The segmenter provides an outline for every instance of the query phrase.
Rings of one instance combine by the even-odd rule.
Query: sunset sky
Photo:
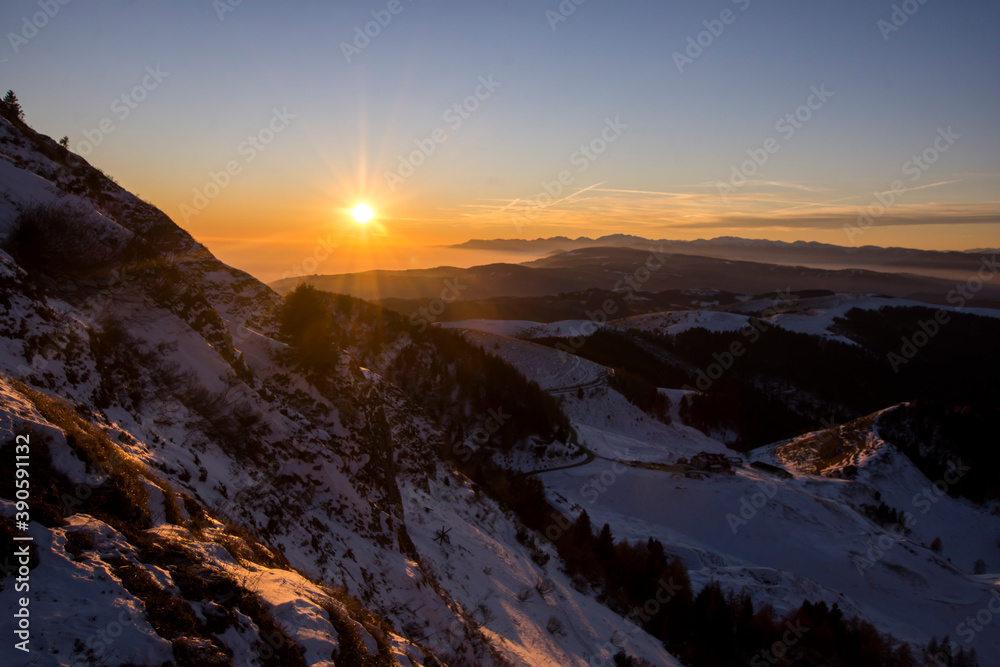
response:
[[[225,261],[269,281],[305,267],[319,273],[480,262],[488,258],[430,247],[475,238],[526,238],[630,233],[653,238],[691,239],[722,235],[947,249],[1000,247],[1000,4],[991,2],[845,0],[840,2],[737,0],[696,2],[404,0],[268,3],[255,1],[56,3],[43,15],[47,2],[11,0],[1,8],[3,89],[14,88],[33,127],[56,138],[68,135],[72,149],[163,210]],[[369,202],[377,217],[364,226],[348,213],[359,202]],[[845,232],[871,206],[864,233]]]

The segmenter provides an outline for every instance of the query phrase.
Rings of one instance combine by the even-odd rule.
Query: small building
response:
[[[725,455],[705,452],[701,452],[691,458],[687,465],[689,465],[691,469],[708,473],[727,474],[735,474],[732,468],[732,463]]]

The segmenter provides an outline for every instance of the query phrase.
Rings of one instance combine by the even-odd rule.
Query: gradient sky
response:
[[[164,211],[224,260],[268,281],[298,271],[328,273],[473,262],[428,246],[478,238],[526,238],[630,233],[656,238],[744,237],[951,249],[1000,246],[1000,4],[983,0],[910,0],[911,15],[892,33],[893,1],[727,0],[684,2],[586,0],[554,28],[547,11],[559,14],[559,1],[399,0],[399,13],[348,63],[342,47],[392,2],[264,2],[260,0],[76,2],[62,5],[36,34],[21,29],[44,3],[10,0],[1,8],[3,88],[14,88],[33,127],[54,137],[69,136],[71,148]],[[439,127],[448,138],[407,178],[390,188],[386,175]],[[777,149],[746,183],[723,198],[718,187],[771,137]],[[731,20],[681,72],[674,57],[725,11]],[[777,122],[807,102],[813,86],[834,93],[792,134]],[[232,160],[241,172],[194,215],[195,194]],[[863,232],[845,231],[895,180],[903,189]],[[501,84],[458,126],[448,110],[476,92],[481,77]],[[600,136],[610,118],[628,127],[592,162],[574,153]],[[296,116],[259,152],[242,143],[271,124],[276,109]],[[909,163],[949,128],[958,136],[925,172]],[[124,117],[121,100],[157,68],[168,74]],[[346,212],[358,201],[370,201],[379,218],[362,229]],[[538,200],[545,182],[557,181],[562,171],[567,183],[552,203]],[[9,33],[31,35],[15,45]],[[89,151],[88,136],[101,142]]]

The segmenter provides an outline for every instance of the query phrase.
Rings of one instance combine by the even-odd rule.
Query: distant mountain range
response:
[[[817,290],[861,294],[880,294],[938,304],[945,303],[957,280],[913,274],[880,272],[863,268],[822,268],[738,259],[733,252],[727,258],[678,253],[664,242],[665,253],[629,247],[589,247],[561,252],[520,264],[492,264],[464,269],[452,267],[401,271],[374,271],[352,274],[306,276],[282,280],[271,285],[277,292],[284,293],[303,281],[325,291],[350,295],[365,299],[429,299],[449,297],[445,302],[503,297],[539,297],[594,289],[610,291],[653,292],[700,289],[717,290],[744,295],[772,294],[779,290]],[[981,257],[952,253],[939,253],[953,256],[948,264],[955,272],[960,264],[958,257],[965,258],[964,277],[974,276],[982,261]],[[1000,303],[1000,287],[987,284],[970,305],[991,307]],[[730,248],[777,247],[769,242],[733,240]],[[662,257],[662,267],[645,271],[647,259]],[[713,249],[721,251],[723,245],[709,243]],[[634,275],[631,287],[625,280]],[[871,249],[890,253],[895,250]]]
[[[779,264],[787,264],[837,269],[854,268],[895,273],[913,273],[952,280],[967,278],[979,268],[979,255],[997,253],[996,249],[983,248],[963,251],[916,250],[908,248],[885,248],[873,246],[848,247],[810,241],[796,241],[792,243],[729,236],[691,241],[653,240],[627,234],[613,234],[594,239],[583,236],[576,239],[560,236],[544,239],[502,239],[486,240],[476,239],[447,247],[465,250],[487,250],[524,253],[537,256],[594,247],[663,248],[666,252]]]

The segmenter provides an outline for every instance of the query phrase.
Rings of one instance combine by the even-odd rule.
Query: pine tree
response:
[[[895,664],[903,666],[916,664],[916,660],[909,644],[904,643],[898,647],[895,653]]]
[[[577,545],[582,546],[586,546],[590,544],[593,539],[593,531],[591,521],[588,513],[584,509],[574,523],[573,530],[573,537]]]
[[[614,550],[614,541],[609,524],[605,523],[602,528],[597,540],[597,544],[595,550],[601,562],[606,566],[611,562]]]
[[[2,100],[0,100],[4,114],[10,118],[22,121],[24,120],[24,115],[23,110],[13,90],[8,90]]]
[[[336,354],[330,334],[332,329],[332,316],[323,294],[310,285],[302,284],[286,296],[279,317],[280,334],[294,345],[298,360],[308,369],[323,372],[328,371],[336,361]]]

